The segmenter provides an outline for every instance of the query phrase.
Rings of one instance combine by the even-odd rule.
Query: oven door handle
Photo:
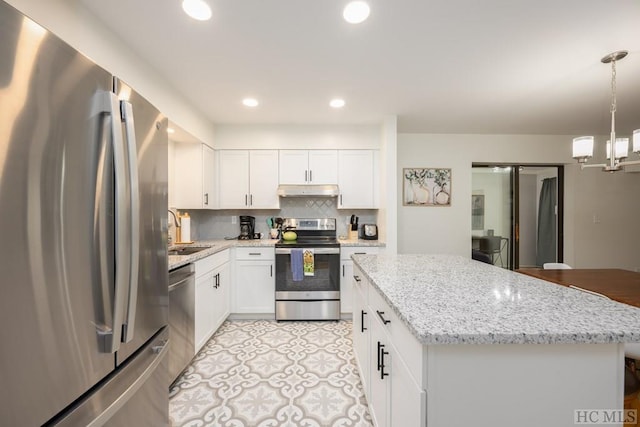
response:
[[[340,254],[340,247],[333,247],[331,248],[299,248],[302,249],[313,249],[314,255],[335,254]],[[275,255],[290,255],[292,248],[275,248]]]

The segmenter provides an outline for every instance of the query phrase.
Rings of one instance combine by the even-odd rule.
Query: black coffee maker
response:
[[[254,237],[255,223],[255,217],[251,216],[240,216],[240,234],[238,238],[240,240],[246,240],[255,238]]]

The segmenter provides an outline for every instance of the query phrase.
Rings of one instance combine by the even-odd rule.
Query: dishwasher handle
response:
[[[194,278],[195,276],[195,272],[193,273],[189,273],[187,276],[175,283],[170,284],[168,288],[169,292],[186,285],[188,281]]]
[[[184,286],[187,282],[195,277],[195,267],[193,264],[189,264],[182,267],[176,269],[169,272],[169,285],[168,289],[170,292],[180,287]]]

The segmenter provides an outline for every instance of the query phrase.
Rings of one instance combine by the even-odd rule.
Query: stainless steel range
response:
[[[336,218],[312,219],[286,218],[283,223],[283,230],[291,230],[296,232],[298,239],[291,241],[282,240],[275,245],[276,263],[276,291],[275,296],[276,320],[340,320],[340,246],[336,238]]]

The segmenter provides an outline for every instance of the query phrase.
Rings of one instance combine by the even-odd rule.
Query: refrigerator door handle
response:
[[[111,308],[111,326],[105,325],[98,327],[98,334],[101,339],[101,346],[100,351],[104,353],[115,353],[119,348],[121,340],[124,305],[129,278],[128,255],[126,250],[128,237],[127,219],[126,215],[128,208],[126,181],[125,160],[119,106],[119,102],[115,94],[111,92],[103,92],[102,111],[110,116],[110,140],[113,156],[115,210],[115,281],[113,293],[113,302]],[[109,293],[106,293],[104,298],[108,298]]]
[[[134,118],[132,104],[126,101],[121,101],[121,113],[125,131],[125,141],[130,187],[129,221],[131,237],[128,255],[130,268],[129,277],[129,293],[125,319],[122,330],[122,342],[130,342],[134,335],[138,289],[139,257],[140,226],[139,221],[139,184],[137,150],[137,143],[135,133]]]

